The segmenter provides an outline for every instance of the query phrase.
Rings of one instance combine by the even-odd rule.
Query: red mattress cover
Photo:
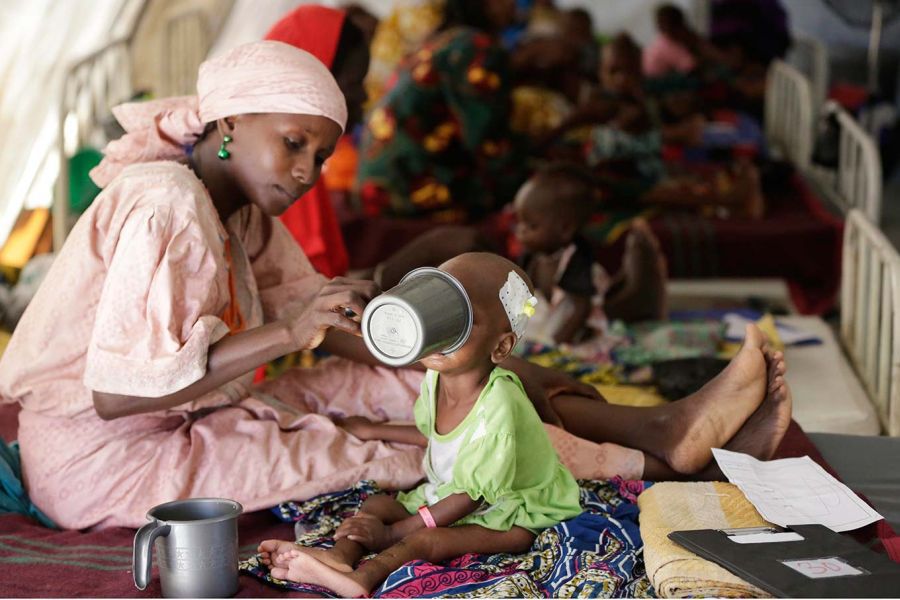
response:
[[[144,592],[135,589],[131,570],[132,542],[135,530],[126,528],[112,528],[99,531],[62,531],[49,529],[24,516],[7,514],[0,517],[0,597],[159,597],[161,593],[157,572],[154,566],[152,583]],[[244,558],[252,554],[259,541],[269,538],[290,538],[293,532],[291,526],[280,521],[268,510],[241,515],[239,520],[240,556]],[[809,456],[834,474],[819,452],[799,426],[793,421],[777,453],[777,457]],[[241,576],[238,597],[312,597],[307,595],[273,588],[252,577]],[[863,542],[894,536],[886,522],[882,521],[854,532],[854,537]],[[0,407],[0,423],[9,432],[11,420],[14,428],[17,405]],[[900,547],[895,536],[892,547],[889,540],[885,545],[896,552]],[[893,552],[892,557],[900,563],[900,556]]]

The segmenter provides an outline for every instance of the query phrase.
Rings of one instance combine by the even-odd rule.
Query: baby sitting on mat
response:
[[[412,491],[399,494],[396,499],[383,494],[366,499],[357,515],[345,521],[336,531],[334,547],[326,550],[301,547],[289,541],[265,540],[258,548],[273,577],[324,586],[347,598],[370,594],[392,572],[410,560],[423,559],[436,564],[468,553],[523,553],[530,548],[538,532],[581,513],[578,484],[555,453],[543,425],[516,374],[496,366],[508,357],[523,334],[535,303],[532,286],[523,270],[499,255],[468,252],[446,262],[439,268],[457,278],[469,295],[475,315],[470,337],[460,349],[448,355],[436,354],[421,360],[428,370],[414,410],[416,425],[377,424],[358,417],[343,424],[359,438],[412,443],[426,447],[424,466],[428,480]],[[380,554],[355,569],[357,563],[369,550]]]

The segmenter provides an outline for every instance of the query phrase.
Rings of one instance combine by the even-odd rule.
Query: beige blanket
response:
[[[736,486],[727,483],[711,482],[684,483],[664,482],[655,485],[638,497],[640,512],[640,529],[643,540],[647,575],[660,597],[676,598],[691,597],[771,597],[768,593],[744,581],[713,562],[703,559],[668,539],[667,535],[672,531],[702,529],[717,529],[768,525]]]

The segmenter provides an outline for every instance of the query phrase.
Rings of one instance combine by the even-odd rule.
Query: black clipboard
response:
[[[821,525],[796,525],[785,529],[759,528],[720,530],[711,529],[673,532],[667,536],[673,541],[706,559],[713,561],[744,580],[776,596],[783,597],[893,597],[900,595],[900,565],[852,540]],[[796,541],[778,541],[758,543],[737,543],[731,538],[765,531],[794,532],[804,539]]]

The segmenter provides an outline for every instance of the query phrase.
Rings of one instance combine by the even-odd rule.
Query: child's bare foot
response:
[[[278,560],[279,557],[289,552],[297,547],[295,543],[290,541],[285,540],[269,539],[260,543],[257,549],[262,563],[269,566],[286,567],[287,563],[281,564]]]
[[[707,465],[712,458],[711,449],[721,447],[734,437],[737,432],[760,405],[767,394],[767,364],[764,352],[765,337],[755,325],[749,324],[747,328],[744,344],[726,368],[697,392],[671,405],[674,414],[668,430],[675,436],[664,445],[667,449],[662,456],[672,469],[684,474],[697,473]]]
[[[292,542],[280,540],[266,540],[259,545],[258,551],[261,555],[261,562],[271,567],[287,568],[290,561],[297,553],[309,554],[319,561],[329,565],[339,571],[348,572],[352,571],[353,563],[336,548],[329,549],[311,548],[300,546]]]
[[[355,598],[367,595],[369,591],[356,579],[354,571],[349,573],[337,570],[326,564],[317,560],[312,555],[294,551],[291,556],[287,568],[279,567],[271,569],[271,575],[276,578],[301,583],[307,583],[321,586],[336,592],[338,596],[346,598]]]
[[[298,553],[307,555],[341,572],[351,572],[353,569],[353,562],[336,548],[327,549],[317,548],[311,548],[299,546],[295,546],[290,556],[283,557],[287,560],[289,560]]]
[[[604,310],[611,319],[621,319],[629,322],[643,320],[664,318],[666,311],[666,292],[667,266],[658,241],[647,222],[643,219],[639,218],[634,220],[628,235],[621,269],[615,278],[616,284],[610,290],[604,302]]]

